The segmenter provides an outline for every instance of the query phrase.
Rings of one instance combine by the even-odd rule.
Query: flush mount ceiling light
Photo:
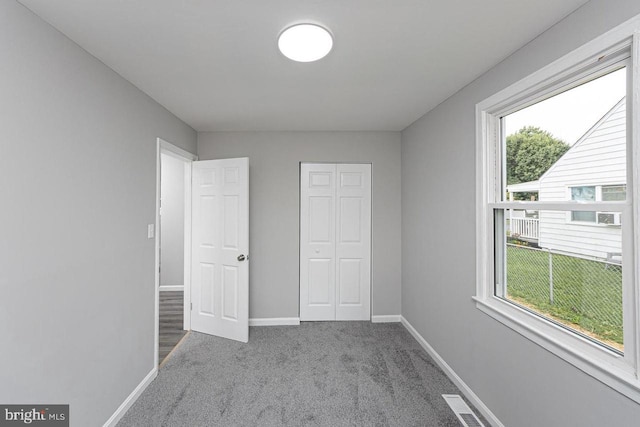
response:
[[[328,54],[332,48],[333,42],[332,36],[328,30],[318,25],[312,24],[298,24],[285,29],[280,35],[278,41],[278,46],[283,55],[294,61],[301,62],[311,62],[319,60]]]

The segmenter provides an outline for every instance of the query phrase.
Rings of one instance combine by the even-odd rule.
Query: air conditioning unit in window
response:
[[[621,225],[621,213],[617,212],[597,212],[597,223],[599,224],[606,225],[617,226]]]

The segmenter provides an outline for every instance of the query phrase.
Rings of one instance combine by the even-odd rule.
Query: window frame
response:
[[[581,370],[640,404],[640,288],[638,282],[640,275],[640,263],[636,260],[640,243],[640,209],[638,193],[640,169],[640,34],[640,18],[635,18],[610,31],[476,105],[476,203],[477,207],[476,230],[476,294],[473,298],[478,309]],[[505,300],[495,296],[496,257],[504,256],[495,244],[494,217],[496,211],[509,209],[558,210],[592,210],[598,212],[620,212],[626,237],[623,241],[623,286],[624,354],[620,354]],[[503,185],[506,181],[502,160],[502,117],[607,73],[622,62],[627,61],[627,123],[639,125],[627,127],[627,201],[581,203],[576,201],[560,202],[510,202],[504,199]]]

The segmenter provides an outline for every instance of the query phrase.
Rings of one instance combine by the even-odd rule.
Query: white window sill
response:
[[[621,355],[576,334],[570,332],[566,329],[496,297],[483,298],[473,297],[478,309],[530,340],[636,402],[640,404],[640,381],[637,377],[633,366]]]
[[[585,221],[573,221],[569,220],[565,223],[571,225],[585,226],[603,228],[613,228],[620,229],[622,225],[618,224],[606,224],[593,222]]]

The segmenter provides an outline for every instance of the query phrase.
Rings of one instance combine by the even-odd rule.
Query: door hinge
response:
[[[193,308],[193,303],[190,303],[190,309],[192,312]]]

